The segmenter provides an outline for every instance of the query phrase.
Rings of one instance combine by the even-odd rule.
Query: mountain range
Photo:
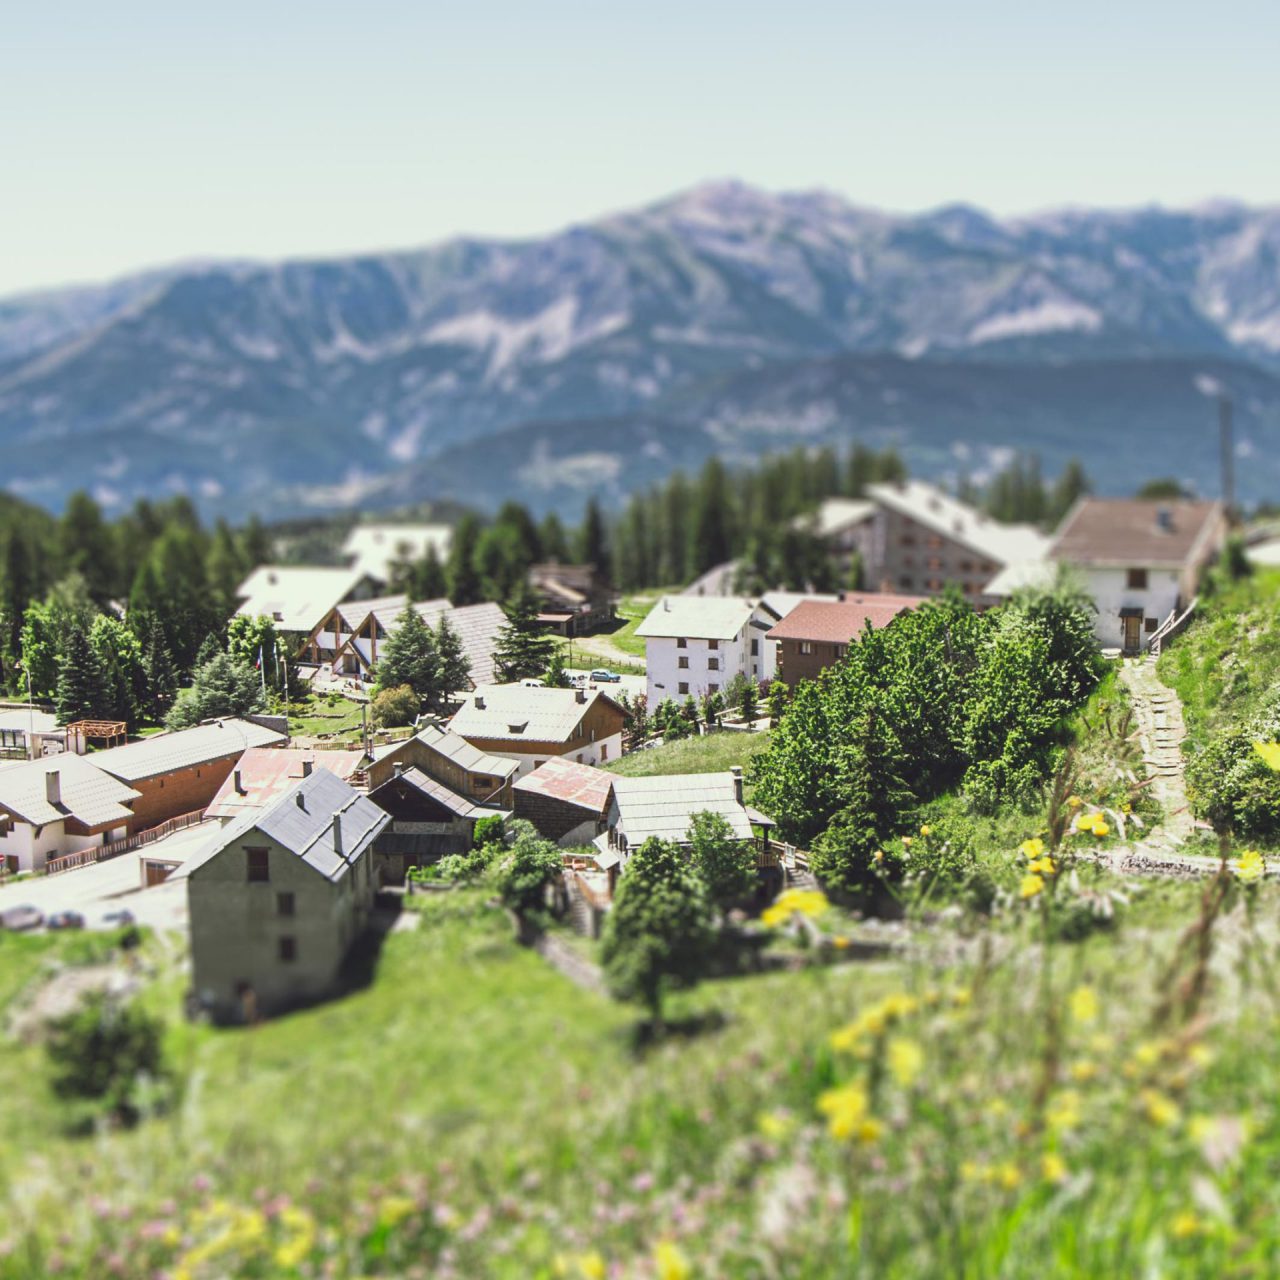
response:
[[[210,513],[292,515],[451,497],[489,508],[508,496],[573,514],[588,492],[612,499],[716,451],[731,459],[798,443],[895,443],[920,475],[981,474],[1015,447],[1039,452],[1047,470],[1080,455],[1100,491],[1124,491],[1152,475],[1174,475],[1211,494],[1218,486],[1215,397],[1228,392],[1234,401],[1240,496],[1268,497],[1280,476],[1280,211],[1223,202],[1187,210],[1069,210],[1002,221],[962,204],[907,216],[858,207],[827,193],[773,194],[734,182],[704,185],[660,203],[524,242],[460,239],[418,250],[317,261],[190,263],[117,281],[0,300],[0,482],[13,493],[56,509],[75,488],[87,488],[111,509],[144,495],[189,492]]]

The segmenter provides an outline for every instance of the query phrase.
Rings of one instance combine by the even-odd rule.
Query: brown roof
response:
[[[901,613],[925,603],[926,598],[886,593],[865,593],[849,596],[837,602],[803,601],[766,634],[770,640],[790,639],[837,643],[848,643],[862,633],[868,623],[876,630],[885,626]]]
[[[514,784],[516,790],[557,799],[597,813],[602,813],[609,800],[614,777],[605,771],[558,757],[553,757]]]
[[[305,775],[304,764],[310,761],[315,769],[325,769],[347,782],[356,773],[364,757],[362,751],[307,750],[279,748],[250,748],[244,752],[206,810],[206,818],[230,819],[248,810],[264,808],[300,781]]]
[[[1208,548],[1220,524],[1223,509],[1216,501],[1191,501],[1084,498],[1077,504],[1064,520],[1048,553],[1051,559],[1071,564],[1181,567],[1200,558]]]

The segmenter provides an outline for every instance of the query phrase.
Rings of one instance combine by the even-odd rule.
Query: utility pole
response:
[[[1235,501],[1234,484],[1234,457],[1232,415],[1232,402],[1230,396],[1224,393],[1219,396],[1219,418],[1221,473],[1221,495],[1226,516],[1231,519]]]

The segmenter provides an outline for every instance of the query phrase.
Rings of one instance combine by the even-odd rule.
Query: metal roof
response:
[[[135,742],[93,753],[92,760],[97,767],[125,781],[133,782],[241,754],[249,748],[282,743],[288,740],[282,733],[259,724],[236,718],[225,718],[182,730],[157,734]]]
[[[514,790],[550,798],[576,806],[597,814],[603,813],[608,804],[615,777],[603,770],[560,757],[553,757],[515,783]]]
[[[356,569],[312,566],[267,566],[256,568],[239,587],[236,595],[243,600],[236,613],[246,616],[264,615],[272,619],[278,631],[310,633],[338,603],[350,596],[365,575]]]
[[[676,638],[680,637],[729,641],[737,637],[749,623],[756,608],[755,601],[738,597],[667,595],[660,599],[634,633],[641,638]]]
[[[737,798],[734,773],[727,772],[639,777],[615,776],[614,781],[614,798],[619,814],[618,824],[632,849],[651,837],[687,844],[690,823],[695,814],[710,811],[726,818],[736,839],[745,840],[753,838],[749,811]]]
[[[463,704],[449,724],[453,732],[464,737],[517,742],[565,743],[575,736],[583,719],[597,702],[603,700],[617,711],[621,728],[622,709],[599,690],[588,691],[543,687],[532,687],[517,683],[480,687]],[[582,692],[584,701],[577,700]]]
[[[70,817],[90,828],[116,825],[128,821],[133,815],[126,803],[138,797],[140,793],[98,768],[86,758],[72,753],[62,754],[19,763],[0,771],[0,807],[21,821],[39,826],[62,821]],[[56,804],[49,802],[47,776],[56,773],[59,799]]]
[[[395,775],[371,791],[369,797],[375,800],[380,793],[398,783],[406,784],[423,795],[435,800],[457,816],[463,818],[477,818],[492,815],[500,811],[493,808],[478,805],[429,776],[418,767],[410,767],[402,773]]]
[[[347,781],[359,768],[364,757],[363,751],[309,750],[268,747],[248,749],[243,753],[206,810],[205,818],[227,820],[247,811],[262,809],[303,778],[305,765],[309,764],[316,769],[324,769]]]
[[[36,709],[32,710],[24,707],[0,709],[0,730],[16,730],[24,733],[33,732],[38,735],[51,735],[58,732],[57,718],[54,714]]]
[[[811,528],[820,537],[831,537],[867,520],[876,514],[877,505],[869,500],[831,497],[824,500],[814,514],[798,516],[794,522],[797,526]]]
[[[434,724],[422,725],[414,737],[374,748],[373,760],[392,759],[411,742],[417,740],[463,769],[473,773],[493,775],[503,779],[518,770],[519,763],[506,758],[494,756],[480,750],[454,732]]]
[[[494,655],[499,633],[508,621],[500,605],[491,602],[455,607],[447,600],[441,599],[414,604],[415,610],[429,627],[437,627],[441,616],[447,616],[450,624],[459,635],[463,651],[470,665],[470,675],[473,685],[491,683],[496,679]],[[405,606],[401,604],[372,611],[378,625],[388,637],[396,630]],[[359,651],[348,640],[343,647]]]
[[[316,770],[264,809],[243,814],[222,830],[208,845],[176,871],[172,878],[188,878],[250,832],[258,832],[295,855],[331,882],[343,879],[392,818],[370,799],[327,770]]]

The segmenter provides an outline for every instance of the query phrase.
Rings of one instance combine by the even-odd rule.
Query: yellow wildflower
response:
[[[1171,1224],[1171,1232],[1175,1239],[1187,1239],[1197,1234],[1200,1230],[1200,1223],[1195,1213],[1185,1210],[1175,1216]]]
[[[607,1272],[607,1266],[604,1258],[598,1251],[591,1251],[576,1258],[577,1273],[582,1280],[605,1280]]]
[[[962,1181],[977,1181],[982,1179],[984,1172],[983,1167],[972,1160],[966,1160],[961,1163],[959,1171]]]
[[[1097,1078],[1098,1074],[1098,1068],[1097,1064],[1087,1059],[1078,1059],[1070,1065],[1069,1072],[1072,1079],[1079,1083],[1087,1083]]]
[[[1068,1171],[1065,1162],[1060,1155],[1054,1152],[1047,1152],[1042,1156],[1041,1167],[1042,1175],[1045,1181],[1054,1184],[1062,1183],[1066,1178]]]
[[[851,945],[849,937],[838,935],[831,939],[833,947],[839,950],[845,950]]]
[[[412,1199],[405,1196],[390,1196],[382,1202],[379,1210],[378,1219],[380,1225],[393,1228],[414,1214],[417,1209],[417,1203]]]
[[[1099,1012],[1099,1003],[1096,993],[1092,987],[1087,985],[1081,985],[1074,989],[1069,996],[1069,1004],[1070,1014],[1073,1021],[1080,1024],[1088,1024],[1093,1022],[1097,1019]]]
[[[789,889],[780,894],[776,901],[761,914],[761,922],[768,927],[776,927],[789,921],[793,915],[801,915],[812,919],[821,916],[829,909],[829,903],[825,895],[819,890]]]
[[[1045,887],[1045,881],[1040,875],[1032,873],[1024,876],[1021,881],[1019,890],[1020,898],[1026,900],[1039,895]]]
[[[1237,878],[1243,883],[1253,883],[1262,878],[1265,873],[1265,862],[1261,854],[1256,850],[1248,850],[1239,857],[1235,867]]]
[[[1004,1116],[1008,1113],[1009,1107],[1008,1103],[1004,1098],[996,1097],[991,1100],[987,1105],[986,1110],[988,1115],[994,1118],[999,1118]]]
[[[1271,742],[1253,741],[1253,748],[1269,769],[1275,772],[1280,772],[1280,742]]]
[[[883,850],[876,850],[873,856],[873,860],[877,863],[883,863],[885,859],[885,854]]]
[[[895,1038],[888,1043],[887,1058],[889,1070],[901,1087],[908,1088],[914,1083],[924,1065],[924,1053],[921,1047],[916,1041],[905,1038]]]
[[[1028,872],[1034,874],[1040,874],[1052,876],[1056,869],[1051,857],[1047,855],[1030,862],[1027,867]]]
[[[1066,804],[1073,809],[1077,809],[1081,807],[1083,803],[1082,799],[1077,795],[1073,794],[1067,798]]]
[[[1022,1179],[1022,1175],[1015,1163],[1006,1161],[996,1167],[994,1171],[996,1179],[1002,1188],[1009,1190],[1016,1190]]]
[[[908,836],[904,836],[900,838],[904,848],[909,848],[912,844],[912,837]]]
[[[761,1135],[772,1141],[781,1141],[788,1137],[794,1128],[794,1119],[785,1112],[775,1110],[761,1113],[757,1120],[757,1126]]]
[[[1045,846],[1043,840],[1038,837],[1034,837],[1023,841],[1020,846],[1020,850],[1023,855],[1029,859],[1037,859],[1045,853]]]
[[[818,1098],[817,1106],[819,1111],[828,1118],[828,1124],[831,1135],[839,1140],[875,1141],[882,1133],[882,1126],[869,1115],[869,1099],[865,1089],[859,1083],[851,1083],[841,1087],[824,1091]]]
[[[1161,1128],[1168,1128],[1177,1124],[1180,1119],[1180,1112],[1175,1102],[1166,1095],[1157,1090],[1148,1088],[1141,1091],[1140,1098],[1146,1117],[1151,1123]]]
[[[660,1241],[655,1251],[655,1261],[658,1280],[689,1280],[693,1273],[692,1266],[687,1257],[675,1243],[670,1241]]]
[[[951,996],[953,1005],[958,1008],[966,1007],[971,1003],[972,997],[972,993],[968,988],[958,987],[952,991]]]
[[[1057,1132],[1065,1132],[1077,1128],[1081,1121],[1081,1097],[1075,1090],[1065,1090],[1054,1096],[1046,1107],[1045,1121],[1050,1130]]]
[[[927,838],[931,833],[931,827],[927,824],[923,824],[920,828],[920,835]]]
[[[311,1252],[312,1242],[310,1238],[305,1236],[298,1236],[287,1241],[276,1248],[274,1252],[274,1260],[276,1265],[283,1270],[289,1271],[296,1270],[307,1259]]]

